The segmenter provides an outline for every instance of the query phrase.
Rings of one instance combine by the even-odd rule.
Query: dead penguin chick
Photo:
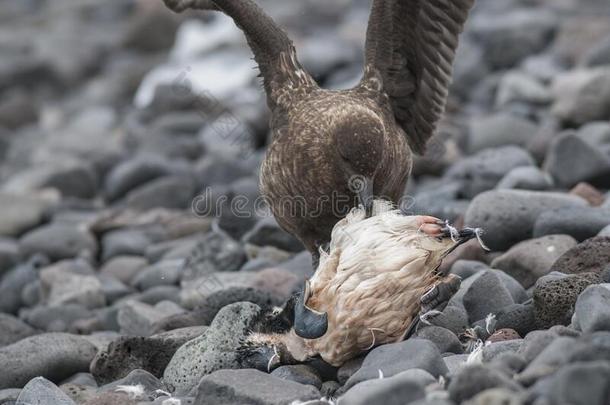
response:
[[[426,216],[407,216],[384,201],[375,201],[372,216],[368,217],[362,208],[355,209],[334,226],[328,251],[322,251],[316,274],[306,283],[304,291],[286,304],[285,309],[267,315],[255,328],[240,352],[246,366],[269,370],[280,364],[305,361],[316,356],[335,366],[340,366],[348,360],[379,345],[404,339],[419,315],[434,310],[443,309],[449,299],[459,289],[460,279],[454,275],[441,274],[437,271],[443,258],[460,244],[480,234],[478,230],[468,228],[458,231],[437,218]]]

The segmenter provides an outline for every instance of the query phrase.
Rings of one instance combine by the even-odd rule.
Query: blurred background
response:
[[[0,348],[42,332],[102,333],[86,337],[100,348],[120,335],[144,336],[185,326],[208,325],[222,306],[247,300],[261,305],[282,303],[312,272],[309,254],[257,207],[259,166],[269,137],[268,112],[253,60],[242,33],[222,14],[196,12],[174,15],[158,0],[0,0]],[[520,299],[493,297],[481,304],[486,314],[532,297],[535,280],[551,271],[551,265],[561,255],[592,235],[610,235],[610,6],[606,0],[477,0],[459,48],[447,111],[425,157],[418,157],[405,195],[408,210],[483,227],[488,232],[485,241],[496,252],[507,251],[518,242],[559,233],[560,239],[536,240],[492,264],[516,278]],[[370,0],[258,0],[262,7],[286,29],[295,43],[301,62],[325,88],[348,88],[361,78],[364,43]],[[91,371],[99,383],[117,380],[136,368],[145,368],[159,378],[177,345],[172,343],[164,364],[130,363],[135,356],[114,354],[113,361],[93,360]],[[517,329],[521,336],[537,328],[567,323],[578,294],[565,298],[570,285],[536,307],[536,324]],[[13,346],[7,358],[34,364],[33,372],[9,381],[0,379],[0,388],[21,386],[40,373],[57,382],[88,368],[95,351],[78,368],[34,368],[46,362]],[[481,261],[463,263],[461,276],[468,277],[500,254],[483,255],[476,244],[459,257]],[[606,263],[608,251],[604,241],[584,256]],[[69,340],[62,346],[51,338],[50,345],[68,352],[75,347]],[[234,322],[225,321],[225,336],[237,336]],[[483,286],[477,294],[484,298],[494,288]],[[209,370],[226,367],[224,356]],[[149,354],[149,346],[141,342],[143,355]],[[237,215],[232,205],[251,215]],[[569,273],[577,271],[560,267],[553,270]],[[481,318],[469,313],[471,324]]]

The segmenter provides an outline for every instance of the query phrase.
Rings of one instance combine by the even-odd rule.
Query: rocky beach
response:
[[[262,309],[282,305],[313,273],[311,257],[298,240],[280,229],[259,196],[258,171],[270,135],[265,94],[243,35],[230,19],[214,12],[174,14],[158,0],[4,0],[0,14],[0,405],[288,405],[292,404],[389,405],[610,405],[610,6],[607,0],[478,0],[461,39],[447,111],[425,155],[417,158],[400,207],[409,213],[432,215],[460,226],[482,227],[488,254],[474,239],[450,254],[441,266],[462,278],[461,288],[443,311],[420,326],[412,339],[377,347],[337,368],[318,360],[263,371],[239,368],[238,348]],[[360,80],[369,0],[258,0],[259,4],[291,34],[303,66],[326,88],[349,88]]]

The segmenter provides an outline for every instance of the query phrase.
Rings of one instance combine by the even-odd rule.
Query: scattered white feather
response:
[[[376,340],[376,336],[374,332],[377,331],[381,331],[379,332],[385,333],[385,331],[383,329],[379,328],[368,328],[372,335],[373,341],[372,339],[372,343],[364,350],[369,350],[375,346]]]
[[[378,378],[380,379],[384,379],[384,375],[382,370],[380,369],[378,369],[378,374],[379,372]]]
[[[496,318],[495,314],[491,313],[489,313],[485,319],[485,326],[486,330],[489,335],[493,334],[495,331]]]
[[[454,243],[458,243],[459,239],[459,232],[456,228],[451,225],[450,224],[448,220],[447,222],[446,220],[445,225],[448,229],[450,233],[450,236],[452,240]]]
[[[326,397],[322,397],[322,398],[314,400],[303,401],[297,400],[293,401],[290,405],[310,405],[317,404],[320,402],[324,402],[330,405],[336,405],[337,401]]]
[[[280,357],[276,346],[273,346],[274,353],[272,357],[269,360],[267,368],[269,374],[271,371],[271,366],[273,361],[277,356],[278,358]]]
[[[143,399],[143,398],[145,394],[145,387],[141,384],[137,384],[139,385],[118,385],[116,389],[114,390],[117,392],[121,392],[125,393],[132,399]]]
[[[469,355],[466,361],[466,364],[473,364],[482,363],[482,353],[484,346],[484,344],[482,340],[478,340],[475,345],[475,346],[473,350]]]
[[[432,326],[431,319],[441,314],[443,312],[436,310],[432,310],[425,313],[420,316],[420,321],[424,324],[428,326]]]
[[[164,390],[158,389],[153,392],[160,395],[164,395],[170,397],[172,396],[171,393],[168,392]]]
[[[482,236],[484,232],[481,228],[475,228],[474,231],[478,242],[482,249],[483,249],[488,252],[492,250],[488,247],[486,245],[483,241],[482,238]]]

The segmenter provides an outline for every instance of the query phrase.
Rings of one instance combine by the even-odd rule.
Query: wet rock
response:
[[[515,168],[510,171],[497,183],[496,188],[499,189],[519,189],[539,191],[543,191],[551,189],[554,184],[553,179],[548,174],[543,172],[538,167],[532,167],[524,166]]]
[[[74,226],[60,223],[54,223],[42,226],[25,234],[20,241],[20,245],[22,250],[25,255],[32,255],[38,253],[44,254],[52,260],[58,260],[72,258],[76,257],[82,254],[93,257],[97,254],[98,248],[97,242],[93,235],[87,231],[78,228]]]
[[[450,398],[458,403],[469,399],[481,392],[493,388],[505,388],[515,393],[521,390],[518,384],[510,379],[500,372],[490,367],[483,365],[472,365],[463,368],[451,381],[448,388]]]
[[[42,377],[36,377],[27,383],[20,393],[16,403],[21,404],[41,405],[45,404],[70,405],[76,405],[74,401],[55,385],[50,381]]]
[[[162,301],[152,306],[136,301],[127,301],[120,309],[117,316],[117,320],[122,333],[133,336],[150,336],[153,331],[155,323],[166,317],[183,312],[185,311],[175,303],[168,301]]]
[[[469,144],[468,148],[471,153],[477,152],[487,148],[496,148],[507,145],[512,145],[525,146],[530,139],[537,131],[537,126],[531,122],[515,115],[502,112],[485,117],[473,119],[470,125],[470,129]]]
[[[528,166],[534,166],[534,162],[531,156],[524,150],[515,146],[504,146],[496,148],[484,150],[472,156],[462,159],[449,168],[445,176],[447,179],[462,182],[462,186],[460,192],[463,198],[472,198],[484,191],[493,189],[496,185],[508,172],[517,167]]]
[[[40,224],[52,203],[51,201],[46,201],[39,197],[31,194],[14,194],[2,192],[0,195],[0,206],[2,206],[2,211],[0,214],[0,235],[5,236],[18,236]]]
[[[375,403],[381,403],[391,405],[398,405],[412,402],[425,397],[425,387],[421,386],[411,379],[408,371],[387,378],[364,381],[352,387],[339,399],[340,403],[359,405]]]
[[[161,377],[165,368],[178,348],[188,341],[199,336],[205,331],[204,327],[195,326],[187,328],[178,329],[149,337],[131,337],[123,336],[111,342],[107,349],[98,353],[91,363],[91,372],[100,383],[108,383],[127,376],[132,370],[141,369],[149,372],[157,377]]]
[[[37,376],[42,376],[53,381],[59,381],[81,371],[88,371],[90,363],[96,353],[96,348],[90,343],[81,337],[74,335],[59,333],[46,333],[25,338],[18,342],[0,349],[0,363],[4,365],[4,371],[0,377],[0,388],[23,387],[28,381]]]
[[[385,377],[390,377],[403,371],[413,369],[423,369],[436,377],[447,374],[448,370],[443,362],[437,347],[432,342],[421,339],[410,339],[403,342],[379,346],[371,351],[366,357],[360,369],[348,379],[345,385],[346,390],[363,381],[379,378],[379,371],[380,369]]]
[[[610,223],[610,209],[578,208],[563,208],[542,213],[535,222],[533,234],[537,237],[545,235],[558,234],[564,234],[572,236],[579,241],[583,241],[598,234],[601,230]]]
[[[608,119],[610,116],[610,68],[606,67],[602,67],[594,69],[580,69],[571,71],[557,76],[554,80],[552,86],[552,91],[554,95],[555,101],[552,108],[552,113],[563,121],[578,125],[591,121]]]
[[[570,236],[566,235],[550,235],[521,242],[511,248],[506,252],[492,261],[492,267],[500,269],[513,277],[518,281],[526,288],[531,287],[536,281],[540,277],[550,272],[551,267],[556,260],[568,250],[576,245],[576,240]]]
[[[580,294],[576,303],[574,315],[572,322],[576,329],[586,332],[592,332],[604,330],[610,332],[610,315],[608,311],[610,307],[610,284],[602,284],[598,285],[593,285],[588,287]]]
[[[551,271],[559,272],[567,274],[576,274],[592,272],[597,274],[601,274],[605,268],[606,264],[610,262],[610,237],[603,237],[599,236],[587,240],[570,249],[559,258],[552,266]]]
[[[587,203],[578,197],[557,193],[516,190],[499,190],[485,192],[479,195],[471,202],[465,217],[465,225],[481,227],[485,230],[484,241],[492,250],[505,250],[519,242],[531,238],[535,221],[541,213],[551,209],[566,207],[576,207],[583,206]]]
[[[568,325],[572,316],[575,305],[579,294],[588,286],[600,282],[599,276],[593,273],[581,273],[583,274],[571,275],[563,278],[547,280],[541,279],[536,283],[533,293],[535,318],[539,328],[548,328],[554,325]]]
[[[309,366],[301,364],[297,365],[289,365],[281,366],[271,372],[271,376],[285,380],[292,381],[306,385],[310,385],[320,389],[322,385],[322,381],[316,370]]]
[[[196,404],[205,405],[230,405],[238,403],[261,403],[272,405],[279,405],[288,404],[298,400],[303,401],[318,399],[320,395],[319,391],[314,387],[280,379],[256,370],[250,369],[246,370],[219,370],[202,378],[197,388]]]
[[[418,330],[416,336],[419,338],[429,340],[435,344],[441,353],[448,353],[461,354],[463,350],[462,346],[456,335],[450,330],[437,326],[428,326]]]
[[[467,310],[470,322],[474,322],[486,318],[490,313],[494,313],[510,305],[514,304],[513,298],[508,290],[502,283],[499,277],[494,273],[490,271],[486,271],[474,281],[466,291],[463,298],[464,307]]]
[[[27,337],[34,335],[36,332],[33,328],[14,317],[8,314],[0,313],[0,348],[9,345]]]
[[[300,241],[285,231],[281,229],[273,217],[267,217],[258,222],[251,231],[244,235],[243,240],[245,243],[249,243],[260,246],[273,246],[286,251],[293,252],[299,252],[305,249],[304,248]]]
[[[236,350],[248,332],[252,321],[261,309],[256,304],[242,302],[229,305],[224,308],[217,314],[209,328],[203,335],[188,342],[177,350],[164,372],[164,380],[175,388],[177,393],[186,393],[192,389],[202,377],[217,370],[229,368],[239,368]]]

